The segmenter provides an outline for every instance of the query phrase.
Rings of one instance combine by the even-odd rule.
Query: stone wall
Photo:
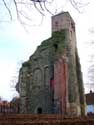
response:
[[[68,12],[64,12],[52,17],[52,37],[42,42],[40,46],[38,46],[34,54],[30,57],[28,61],[22,64],[22,68],[20,70],[19,76],[19,80],[17,86],[17,90],[19,91],[20,97],[20,112],[25,113],[40,113],[38,112],[45,113],[57,113],[61,114],[74,116],[78,116],[82,114],[84,115],[85,114],[84,105],[84,101],[85,103],[84,97],[83,84],[81,70],[78,55],[76,45],[76,41],[75,26],[74,22]]]

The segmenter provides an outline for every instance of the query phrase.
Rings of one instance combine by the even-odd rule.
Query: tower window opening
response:
[[[58,45],[56,43],[53,45],[55,49],[56,52],[58,48]]]
[[[56,27],[58,27],[58,21],[56,21],[55,24]]]

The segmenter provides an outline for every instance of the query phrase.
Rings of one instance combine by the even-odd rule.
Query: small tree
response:
[[[90,34],[90,38],[92,38],[92,41],[91,39],[89,43],[88,41],[89,45],[88,47],[89,47],[91,51],[90,51],[89,56],[88,59],[89,57],[89,61],[88,74],[88,79],[89,83],[87,84],[90,88],[90,89],[94,91],[94,50],[93,52],[94,48],[94,38],[93,37],[94,33],[94,29],[90,29],[92,30],[89,30]]]

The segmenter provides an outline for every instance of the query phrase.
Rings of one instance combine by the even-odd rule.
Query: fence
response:
[[[12,113],[19,113],[19,105],[15,103],[9,103],[6,101],[2,101],[2,103],[0,103],[0,113],[5,113],[3,114]]]
[[[31,114],[0,114],[0,125],[94,125],[94,116],[90,116],[84,117],[81,118],[81,117],[76,118],[75,116],[75,118],[71,117],[72,118],[64,117],[61,115],[49,115],[43,114],[37,115],[33,114],[35,115]]]

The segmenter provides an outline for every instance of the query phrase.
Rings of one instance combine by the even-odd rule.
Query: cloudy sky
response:
[[[31,22],[31,26],[27,26],[26,29],[16,20],[11,22],[2,22],[0,17],[0,96],[5,99],[10,100],[11,100],[11,98],[17,95],[16,91],[13,88],[13,87],[17,81],[18,72],[21,65],[25,60],[28,60],[29,56],[33,53],[38,45],[44,40],[50,37],[51,35],[51,15],[46,12],[45,11],[46,15],[43,17],[43,21],[41,16],[40,13],[35,10],[34,10],[33,16],[32,21],[28,23],[30,24]],[[89,44],[92,39],[93,41],[93,35],[91,35],[89,31],[94,29],[94,19],[93,15],[94,9],[94,2],[90,1],[93,3],[80,9],[82,13],[80,13],[71,6],[69,2],[67,2],[61,3],[61,0],[56,1],[53,5],[54,6],[47,6],[50,8],[51,12],[56,13],[63,11],[69,11],[69,12],[74,20],[76,25],[77,47],[79,47],[78,48],[80,59],[82,67],[83,77],[84,83],[88,83],[89,82],[88,75],[88,68],[91,64],[88,61],[90,60],[90,56],[92,55],[94,47]],[[91,87],[86,85],[85,88],[86,92]],[[2,18],[7,17],[8,14],[4,13],[7,15],[2,16]],[[7,8],[3,8],[4,11],[5,10]],[[0,13],[2,12],[0,8]]]

